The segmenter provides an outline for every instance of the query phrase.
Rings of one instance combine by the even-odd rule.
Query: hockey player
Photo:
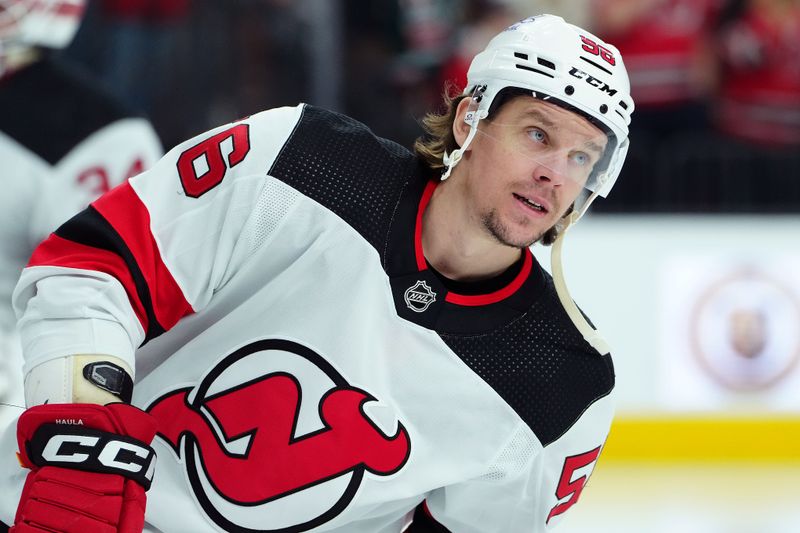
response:
[[[157,161],[163,152],[152,128],[145,119],[129,117],[121,106],[98,90],[93,83],[51,56],[51,51],[67,46],[80,23],[84,0],[52,1],[0,0],[0,162],[0,267],[0,402],[23,407],[21,359],[19,340],[14,331],[16,322],[11,305],[12,290],[34,247],[63,222],[87,206],[91,200]]]
[[[615,48],[558,17],[540,16],[521,21],[495,37],[469,68],[467,93],[453,101],[447,114],[426,119],[430,135],[411,153],[344,116],[306,105],[270,110],[218,128],[174,148],[152,169],[110,192],[61,227],[37,248],[14,293],[27,364],[25,413],[0,439],[0,520],[16,523],[12,531],[234,532],[547,532],[579,498],[603,446],[612,419],[614,375],[608,350],[569,299],[561,281],[554,282],[530,254],[531,243],[554,241],[597,195],[607,194],[624,160],[632,102],[625,68]]]

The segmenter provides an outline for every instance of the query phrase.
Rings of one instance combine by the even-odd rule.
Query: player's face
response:
[[[582,190],[594,166],[601,157],[608,139],[603,132],[579,115],[547,102],[524,96],[515,98],[503,105],[490,120],[484,120],[479,123],[479,130],[468,150],[466,175],[469,202],[482,227],[502,244],[518,247],[530,246],[561,219]]]

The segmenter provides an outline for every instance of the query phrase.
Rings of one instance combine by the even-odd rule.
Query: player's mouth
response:
[[[549,212],[547,206],[532,199],[516,194],[517,193],[512,193],[515,198],[522,204],[526,207],[535,212],[541,213],[545,214]]]

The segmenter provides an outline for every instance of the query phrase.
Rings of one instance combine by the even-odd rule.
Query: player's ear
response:
[[[473,98],[467,97],[461,99],[457,106],[454,122],[452,126],[454,138],[458,146],[463,146],[471,126],[465,121],[465,116],[470,106],[472,99]]]

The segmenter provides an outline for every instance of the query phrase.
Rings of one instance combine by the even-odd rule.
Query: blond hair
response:
[[[459,103],[470,95],[460,95],[452,97],[445,90],[444,99],[445,109],[443,113],[430,112],[421,119],[421,125],[426,135],[416,139],[413,146],[415,152],[418,158],[425,162],[428,167],[435,170],[444,169],[443,157],[445,152],[451,153],[460,146],[455,139],[453,131],[453,125]]]

